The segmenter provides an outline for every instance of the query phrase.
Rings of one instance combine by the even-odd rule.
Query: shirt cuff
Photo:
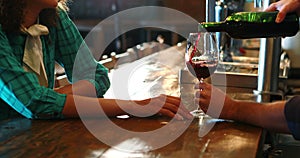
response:
[[[60,94],[54,91],[48,91],[47,100],[49,101],[41,104],[43,104],[42,108],[37,110],[34,114],[35,115],[35,119],[64,119],[64,117],[62,113],[65,103],[66,99],[66,94]]]
[[[102,85],[95,81],[96,80],[89,79],[88,81],[94,85],[96,92],[97,99],[98,98],[103,98],[103,96],[107,90],[107,88],[104,88],[106,87]]]

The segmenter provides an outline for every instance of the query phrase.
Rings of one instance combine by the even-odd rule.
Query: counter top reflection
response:
[[[99,131],[108,136],[114,135],[120,140],[113,146],[106,145],[96,138],[84,125],[81,120],[47,121],[32,121],[24,119],[18,119],[3,122],[1,126],[1,132],[0,153],[1,157],[68,157],[72,158],[93,157],[106,157],[110,158],[119,157],[147,157],[178,158],[187,157],[185,158],[204,157],[220,157],[225,158],[244,157],[255,157],[259,151],[259,141],[263,131],[258,128],[243,124],[232,122],[218,122],[210,132],[203,138],[198,138],[198,130],[199,128],[197,120],[193,121],[184,133],[171,143],[164,147],[151,151],[147,150],[149,144],[138,138],[130,138],[126,135],[121,135],[116,132],[107,130]],[[168,118],[145,118],[110,119],[117,125],[125,129],[139,132],[153,130],[164,126],[163,122],[168,121]],[[120,145],[126,145],[133,150],[128,152],[117,150]],[[201,152],[208,139],[211,140],[203,153]],[[91,120],[101,126],[104,120]]]

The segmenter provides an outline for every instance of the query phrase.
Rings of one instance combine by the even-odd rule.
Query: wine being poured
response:
[[[254,38],[262,38],[283,37],[294,36],[299,30],[299,19],[296,13],[291,13],[287,14],[284,20],[280,23],[276,23],[275,20],[279,11],[273,12],[240,12],[234,13],[226,18],[225,21],[219,22],[204,22],[199,24],[198,31],[201,32],[225,32],[233,38],[241,39]]]
[[[218,62],[218,57],[219,51],[217,46],[216,35],[215,33],[211,32],[201,32],[197,33],[190,33],[187,42],[186,52],[185,56],[186,66],[193,76],[197,77],[200,82],[203,82],[204,79],[207,78],[215,72]],[[192,114],[196,117],[198,117],[203,114],[202,110],[198,108],[198,109],[192,112]]]

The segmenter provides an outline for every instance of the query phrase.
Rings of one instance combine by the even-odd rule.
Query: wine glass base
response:
[[[195,118],[200,118],[205,116],[205,113],[201,110],[195,110],[190,112],[194,117]]]
[[[195,110],[190,112],[194,117],[195,118],[203,118],[201,119],[206,118],[208,118],[206,119],[211,118],[210,116],[206,114],[201,110]]]

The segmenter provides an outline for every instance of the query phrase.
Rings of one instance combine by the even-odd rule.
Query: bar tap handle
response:
[[[257,81],[258,83],[257,90],[254,90],[254,94],[258,95],[262,95],[266,94],[270,96],[266,100],[260,99],[256,100],[259,102],[268,102],[272,100],[273,99],[270,99],[272,95],[282,95],[278,91],[279,71],[279,67],[281,51],[281,38],[261,38],[260,43],[259,57],[258,72],[258,76]],[[273,2],[275,1],[271,0],[254,0],[254,5],[255,7],[259,7],[259,5],[261,9],[265,9]]]
[[[228,15],[228,8],[224,1],[225,0],[220,0],[216,2],[215,11],[215,21],[218,22],[225,20],[225,19]]]
[[[254,7],[257,8],[262,8],[263,6],[263,0],[254,0]]]
[[[215,22],[221,22],[221,21],[225,20],[225,19],[228,15],[228,8],[224,1],[225,0],[218,0],[220,1],[216,1],[215,10]],[[217,40],[218,41],[217,45],[220,51],[223,47],[224,48],[226,42],[227,40],[223,37],[228,35],[224,34],[226,33],[221,32],[217,32],[216,34]]]
[[[215,13],[214,9],[215,5],[215,0],[206,0],[206,12],[205,21],[207,22],[211,22],[215,20]]]
[[[271,3],[276,2],[276,0],[254,0],[254,8],[260,8],[258,9],[263,10],[267,8]]]

